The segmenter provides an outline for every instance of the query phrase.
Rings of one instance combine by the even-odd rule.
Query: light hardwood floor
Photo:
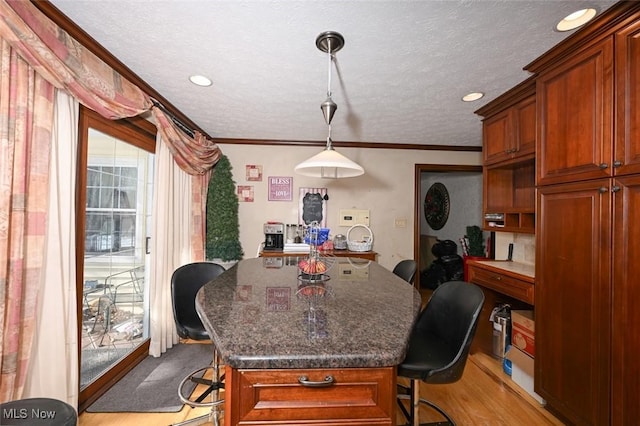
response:
[[[420,391],[422,397],[431,400],[449,413],[460,426],[471,425],[503,426],[522,425],[563,425],[536,401],[514,383],[508,376],[503,373],[499,363],[488,355],[476,353],[471,355],[461,380],[454,384],[442,385],[429,385],[422,383]],[[82,413],[79,418],[79,425],[94,426],[154,426],[167,425],[208,413],[206,408],[192,408],[185,406],[181,412],[172,413]],[[424,407],[421,411],[422,421],[434,421],[441,420],[429,409]],[[400,413],[397,424],[402,424]]]

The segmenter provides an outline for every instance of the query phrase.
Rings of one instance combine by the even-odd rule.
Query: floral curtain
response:
[[[0,401],[20,398],[24,388],[36,317],[36,307],[43,259],[48,202],[49,157],[55,88],[45,80],[16,53],[6,41],[0,40],[0,177],[0,258],[2,262],[0,275]]]
[[[33,291],[40,277],[37,271],[44,255],[44,249],[40,240],[47,217],[46,179],[48,171],[52,99],[55,87],[72,95],[81,103],[108,118],[114,119],[133,116],[151,110],[157,122],[161,139],[169,148],[177,164],[187,173],[194,176],[192,191],[195,203],[190,220],[199,224],[193,232],[197,234],[192,255],[192,260],[202,260],[202,247],[195,247],[204,241],[203,208],[202,193],[206,191],[206,181],[209,171],[220,157],[219,147],[198,133],[192,139],[181,132],[159,108],[153,106],[154,101],[138,87],[125,79],[40,12],[31,2],[19,0],[0,0],[0,38],[3,49],[1,96],[0,121],[2,136],[0,198],[0,259],[7,259],[6,266],[0,274],[0,294],[4,299],[0,319],[0,356],[2,379],[0,390],[0,400],[21,397],[34,325],[34,314],[28,310],[36,305],[37,294]],[[23,94],[13,87],[26,87],[34,100],[32,104],[11,97]],[[27,77],[12,73],[11,61],[29,70]],[[40,98],[49,100],[48,105],[40,106]],[[25,108],[17,107],[10,102],[23,102]],[[25,250],[30,252],[20,257]]]

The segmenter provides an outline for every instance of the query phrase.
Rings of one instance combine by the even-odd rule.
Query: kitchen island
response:
[[[326,283],[300,281],[298,266],[286,261],[282,267],[269,267],[274,264],[260,257],[241,261],[199,291],[196,301],[196,308],[225,365],[225,425],[280,425],[290,423],[384,425],[395,425],[396,366],[403,360],[411,330],[421,306],[421,297],[415,288],[375,262],[353,261],[349,258],[327,258]]]

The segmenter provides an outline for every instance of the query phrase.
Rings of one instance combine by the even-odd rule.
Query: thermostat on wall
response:
[[[349,209],[339,209],[339,226],[343,226],[348,227],[358,224],[366,225],[369,226],[369,210]]]

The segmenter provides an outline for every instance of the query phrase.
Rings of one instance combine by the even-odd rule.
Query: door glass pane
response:
[[[149,204],[151,199],[153,169],[153,154],[123,141],[89,128],[85,217],[83,309],[82,323],[81,390],[106,371],[148,337],[148,295],[146,283],[148,256],[146,252],[147,232],[150,216]]]

